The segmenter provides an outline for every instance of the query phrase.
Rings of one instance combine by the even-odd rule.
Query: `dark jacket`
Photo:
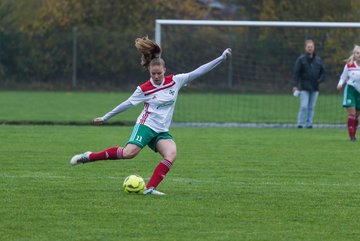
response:
[[[306,54],[301,55],[296,61],[294,68],[293,77],[293,87],[297,87],[301,90],[314,91],[319,91],[319,84],[325,80],[325,68],[323,62],[319,56],[314,53],[312,58]]]

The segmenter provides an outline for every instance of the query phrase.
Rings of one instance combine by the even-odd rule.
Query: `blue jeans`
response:
[[[319,93],[319,91],[309,91],[301,90],[300,93],[300,108],[298,113],[297,124],[299,126],[303,126],[304,124],[305,119],[306,117],[306,121],[305,123],[306,127],[311,127],[313,123],[314,111],[317,100]]]

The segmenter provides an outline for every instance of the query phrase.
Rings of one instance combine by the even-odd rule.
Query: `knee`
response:
[[[126,148],[124,148],[123,154],[123,158],[126,159],[131,159],[137,156],[138,152],[137,150]]]
[[[301,105],[300,108],[301,111],[307,111],[308,108],[307,105]]]
[[[177,155],[176,151],[172,151],[170,152],[163,156],[165,157],[162,157],[172,163],[174,163],[176,159]]]

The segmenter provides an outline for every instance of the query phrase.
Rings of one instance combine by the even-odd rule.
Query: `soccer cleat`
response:
[[[357,141],[356,137],[351,137],[350,141],[352,142],[356,142]]]
[[[158,191],[152,188],[148,188],[150,189],[145,189],[143,193],[145,195],[166,195],[165,193]]]
[[[89,156],[91,152],[87,151],[89,152],[86,152],[82,154],[78,154],[72,157],[70,161],[71,166],[72,165],[76,165],[82,163],[86,163],[90,161]]]

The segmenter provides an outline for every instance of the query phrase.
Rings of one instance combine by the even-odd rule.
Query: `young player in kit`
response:
[[[344,87],[343,95],[343,99],[342,106],[346,108],[348,113],[347,124],[350,141],[356,141],[356,133],[358,124],[358,118],[360,114],[360,46],[355,45],[355,46],[350,57],[346,60],[346,64],[340,77],[337,87],[338,90],[340,90]]]
[[[165,75],[166,70],[164,61],[161,57],[161,49],[156,43],[147,37],[135,39],[135,46],[142,55],[141,64],[145,69],[149,70],[150,75],[150,79],[138,87],[130,97],[106,114],[93,120],[95,124],[101,124],[115,115],[124,111],[140,103],[144,103],[144,108],[138,117],[128,141],[124,147],[118,146],[114,147],[98,152],[87,152],[73,156],[69,162],[73,165],[103,160],[129,159],[134,158],[147,144],[153,151],[161,153],[162,160],[156,167],[146,186],[144,194],[165,195],[156,189],[171,168],[176,158],[176,145],[169,131],[170,126],[179,90],[185,85],[191,81],[207,73],[228,58],[231,54],[231,49],[227,48],[219,57],[206,64],[199,67],[192,72],[174,75]]]

